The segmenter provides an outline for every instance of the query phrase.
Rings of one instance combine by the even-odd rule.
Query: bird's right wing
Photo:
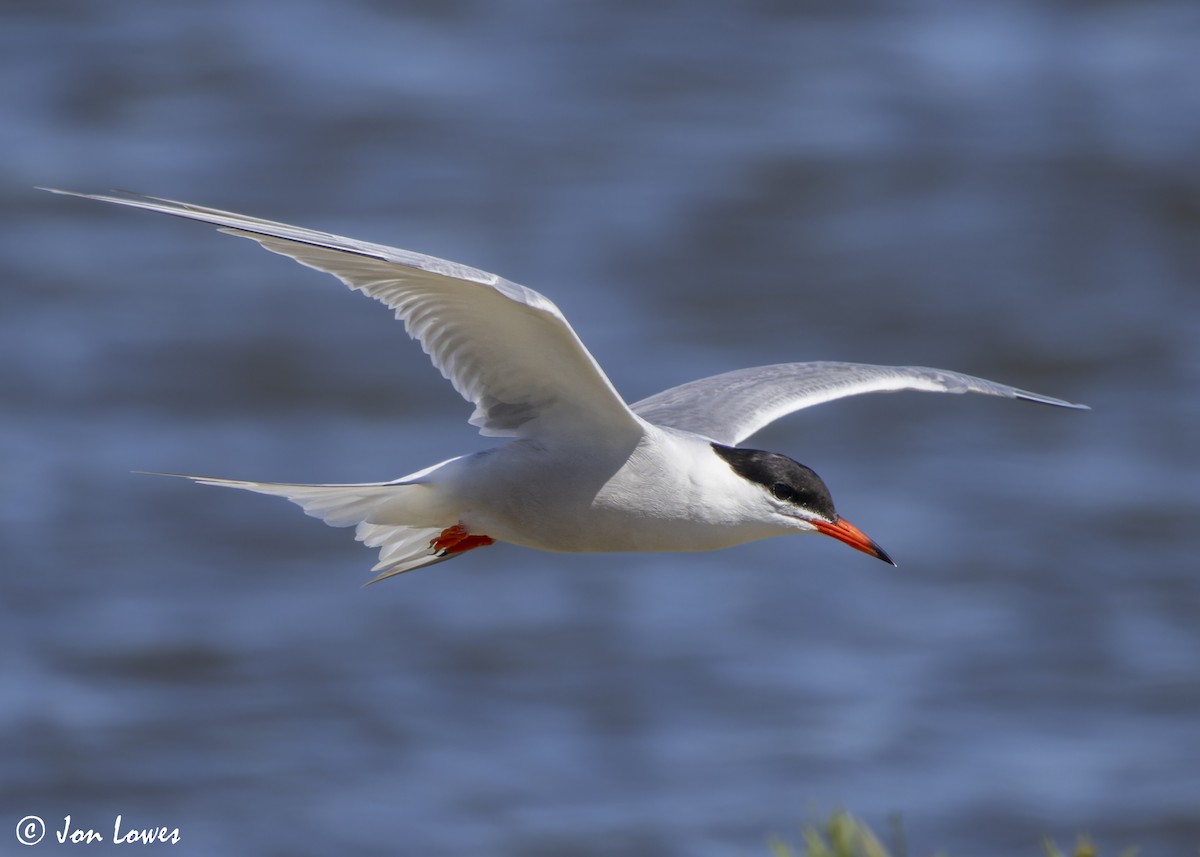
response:
[[[388,305],[460,394],[476,406],[470,421],[486,436],[564,436],[595,444],[640,434],[643,428],[556,306],[542,294],[485,271],[422,254],[220,210],[154,197],[95,195],[48,189],[55,192],[129,206],[208,223],[228,233],[258,241],[264,248],[333,275],[351,288]]]
[[[631,405],[632,411],[651,423],[696,433],[723,444],[736,445],[770,423],[797,410],[844,397],[866,393],[911,390],[948,393],[973,393],[1025,400],[1062,407],[1084,409],[1088,407],[952,371],[921,367],[899,367],[837,362],[810,362],[781,364],[737,370],[676,386]]]

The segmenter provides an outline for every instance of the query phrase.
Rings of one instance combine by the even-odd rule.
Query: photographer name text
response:
[[[120,814],[115,817],[111,830],[111,837],[95,829],[73,826],[71,815],[63,816],[61,827],[53,831],[54,838],[61,844],[90,844],[104,842],[116,844],[135,844],[139,845],[162,844],[176,845],[182,840],[179,827],[141,827],[128,825]],[[37,816],[27,816],[18,823],[16,831],[17,838],[21,845],[31,846],[39,844],[46,836],[46,825],[42,818]]]

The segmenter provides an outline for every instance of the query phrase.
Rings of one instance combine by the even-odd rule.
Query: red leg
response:
[[[476,548],[493,544],[495,540],[485,535],[472,534],[460,523],[444,529],[439,535],[430,541],[430,548],[439,556],[445,556],[464,552]]]

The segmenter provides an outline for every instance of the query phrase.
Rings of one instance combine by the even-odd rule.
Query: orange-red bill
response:
[[[811,521],[817,530],[823,534],[834,538],[858,550],[873,556],[894,566],[897,565],[881,547],[856,527],[840,517],[837,521],[831,523],[819,520]]]

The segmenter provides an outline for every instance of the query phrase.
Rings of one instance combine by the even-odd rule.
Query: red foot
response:
[[[440,557],[461,553],[476,548],[494,544],[494,539],[485,535],[477,535],[469,533],[465,527],[460,524],[456,524],[443,530],[439,535],[430,541],[430,548]]]

